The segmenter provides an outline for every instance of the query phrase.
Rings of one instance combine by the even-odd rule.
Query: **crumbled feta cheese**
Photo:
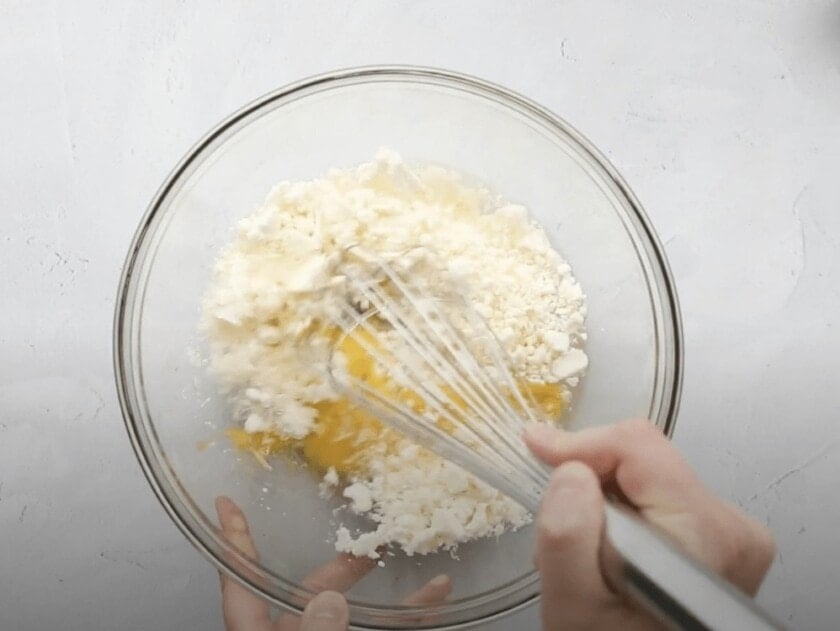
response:
[[[581,347],[586,337],[584,296],[570,269],[522,205],[508,203],[486,190],[464,182],[457,173],[433,166],[408,168],[394,151],[380,150],[373,161],[352,169],[331,171],[325,178],[302,182],[284,182],[274,187],[261,207],[239,223],[237,239],[220,255],[204,305],[203,327],[210,343],[210,366],[232,398],[235,411],[248,433],[274,431],[299,440],[311,433],[318,414],[314,404],[339,398],[326,374],[332,348],[326,336],[312,335],[313,326],[334,321],[336,306],[347,290],[339,268],[352,251],[356,265],[365,266],[365,251],[372,254],[367,264],[382,256],[401,272],[419,270],[431,251],[445,266],[451,279],[485,319],[510,356],[518,379],[575,386],[588,361]],[[342,525],[336,533],[336,549],[378,560],[380,547],[397,544],[409,555],[455,549],[459,543],[521,527],[531,518],[522,507],[454,465],[400,438],[401,447],[392,453],[371,456],[366,470],[352,474],[343,493],[353,511],[371,518],[371,530],[354,534]],[[320,483],[322,495],[339,485],[338,473],[331,468]]]

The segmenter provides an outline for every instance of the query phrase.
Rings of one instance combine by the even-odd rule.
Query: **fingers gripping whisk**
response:
[[[344,353],[334,351],[330,367],[331,378],[340,389],[387,424],[443,458],[448,459],[534,512],[550,473],[529,452],[520,437],[526,421],[540,420],[539,408],[514,377],[507,354],[483,318],[453,284],[431,291],[417,282],[418,277],[399,274],[384,261],[366,262],[364,273],[348,267],[346,278],[351,299],[340,305],[334,323],[342,332],[336,349],[353,347],[364,354],[366,362],[343,361]],[[635,601],[676,628],[709,629],[778,629],[745,597],[689,559],[627,509],[608,502],[604,505],[605,525],[597,559],[609,587]]]
[[[455,463],[533,511],[538,505],[542,490],[548,478],[548,470],[531,455],[520,438],[526,422],[541,420],[542,414],[529,392],[518,384],[512,372],[509,357],[486,322],[453,283],[436,283],[433,289],[421,285],[408,275],[397,273],[385,260],[376,260],[362,271],[349,267],[345,272],[349,298],[337,308],[334,325],[341,331],[329,368],[332,381],[358,404],[366,407],[385,423],[427,449]],[[349,361],[342,351],[351,348],[366,361]]]

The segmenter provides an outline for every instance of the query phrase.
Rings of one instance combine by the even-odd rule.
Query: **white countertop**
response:
[[[136,464],[120,420],[111,371],[111,316],[120,268],[133,231],[158,184],[199,135],[244,103],[289,81],[338,67],[382,63],[407,63],[445,67],[491,79],[539,101],[570,121],[607,154],[637,192],[666,246],[682,298],[688,371],[675,441],[711,486],[769,524],[778,539],[780,554],[759,598],[779,619],[798,629],[834,628],[840,616],[837,592],[840,456],[840,202],[840,3],[830,0],[791,3],[780,0],[552,2],[78,2],[5,0],[0,6],[0,349],[0,629],[220,629],[217,576],[161,511]],[[537,627],[534,610],[492,629]]]

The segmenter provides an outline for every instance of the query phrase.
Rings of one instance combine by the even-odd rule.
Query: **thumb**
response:
[[[599,568],[598,552],[604,523],[604,500],[597,475],[587,466],[575,460],[563,464],[555,470],[547,487],[537,519],[537,550],[536,559],[541,578],[542,603],[541,610],[544,629],[587,627],[602,604],[613,598],[604,581]]]
[[[308,603],[301,619],[300,631],[346,631],[349,624],[349,610],[345,599],[340,593],[333,591],[326,591],[319,594]]]

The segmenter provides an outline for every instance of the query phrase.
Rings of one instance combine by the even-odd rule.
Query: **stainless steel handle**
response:
[[[641,605],[672,629],[728,631],[766,631],[783,629],[739,590],[686,557],[676,546],[627,510],[617,506],[607,505],[606,526],[600,552],[601,569],[610,587]]]

